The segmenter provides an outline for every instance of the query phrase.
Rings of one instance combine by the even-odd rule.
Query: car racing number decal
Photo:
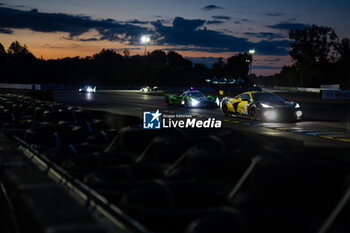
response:
[[[243,105],[242,114],[247,115],[248,113],[248,108],[249,104],[245,104]]]

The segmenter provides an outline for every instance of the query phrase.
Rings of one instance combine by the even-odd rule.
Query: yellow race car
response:
[[[252,120],[271,121],[291,120],[295,120],[299,121],[303,118],[303,113],[298,103],[291,101],[286,101],[281,97],[273,93],[267,92],[254,91],[252,92],[245,92],[240,94],[233,98],[229,97],[224,97],[221,101],[220,105],[222,112],[226,115],[236,115],[243,116]]]

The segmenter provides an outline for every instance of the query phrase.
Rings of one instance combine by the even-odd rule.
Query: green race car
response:
[[[170,94],[166,94],[165,96],[165,100],[168,106],[169,105],[181,105],[185,107],[189,107],[196,108],[194,107],[205,108],[214,108],[219,107],[219,105],[220,101],[219,101],[218,97],[210,96],[204,96],[204,94],[197,90],[189,90],[191,91],[186,91],[181,94],[182,95]]]

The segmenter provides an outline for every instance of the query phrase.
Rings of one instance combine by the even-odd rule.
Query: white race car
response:
[[[81,88],[79,88],[79,92],[88,93],[95,93],[96,91],[96,86],[92,87],[93,86],[85,86]]]
[[[158,86],[154,86],[153,88],[149,86],[145,86],[147,87],[143,87],[139,90],[142,92],[148,92],[157,91],[158,90]]]

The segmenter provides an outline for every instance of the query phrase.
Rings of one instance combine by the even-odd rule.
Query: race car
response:
[[[143,87],[139,90],[142,92],[148,92],[157,91],[158,90],[158,86],[154,86],[152,89],[150,86],[145,86],[147,87]]]
[[[221,102],[220,105],[222,111],[226,116],[232,114],[246,117],[252,120],[270,121],[291,120],[295,120],[299,121],[302,120],[303,113],[299,104],[298,103],[284,100],[283,98],[273,93],[267,92],[254,91],[252,92],[245,92],[240,94],[233,98],[229,97],[224,97]]]
[[[85,86],[81,88],[79,88],[79,92],[88,93],[95,93],[96,91],[96,86],[92,87],[93,86]]]
[[[184,92],[180,95],[179,96],[175,94],[166,94],[165,96],[165,100],[168,106],[169,105],[174,105],[172,104],[179,105],[183,105],[181,106],[196,108],[194,107],[211,108],[219,107],[220,102],[219,101],[218,97],[210,96],[206,96],[198,90],[189,90]]]

